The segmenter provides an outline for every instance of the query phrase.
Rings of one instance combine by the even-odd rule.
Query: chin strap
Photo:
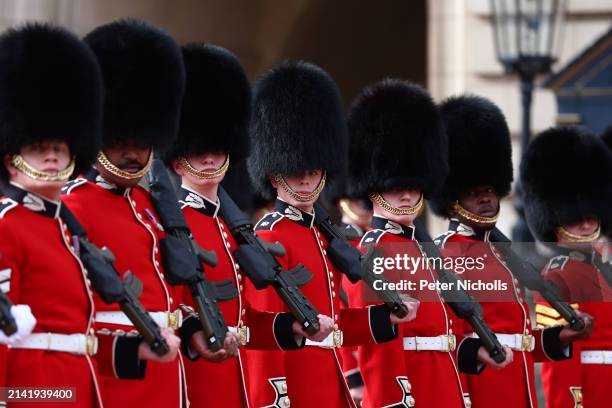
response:
[[[66,168],[57,172],[53,173],[46,172],[37,170],[26,161],[19,153],[13,156],[11,163],[14,167],[27,176],[35,180],[42,181],[60,181],[64,182],[68,180],[70,176],[74,171],[75,167],[75,160],[73,157]]]

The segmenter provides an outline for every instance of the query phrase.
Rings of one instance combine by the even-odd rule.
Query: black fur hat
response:
[[[603,140],[611,151],[612,151],[612,125],[609,125],[604,131],[601,135],[602,140]]]
[[[186,84],[181,113],[178,138],[166,156],[167,163],[180,156],[184,156],[190,153],[196,154],[211,151],[229,152],[231,162],[235,164],[247,155],[249,146],[248,132],[251,98],[251,86],[243,67],[237,58],[226,49],[211,44],[193,43],[185,46],[182,49],[186,73]]]
[[[275,194],[267,177],[277,174],[293,175],[312,169],[322,169],[327,172],[328,179],[333,179],[334,175],[343,172],[346,165],[347,135],[340,93],[333,79],[321,68],[305,62],[286,62],[267,72],[260,78],[255,87],[250,131],[252,152],[248,159],[248,168],[255,187],[265,198],[272,198]]]
[[[63,140],[68,144],[71,154],[76,157],[75,175],[87,168],[95,159],[101,145],[102,83],[100,70],[92,51],[76,36],[64,29],[53,25],[34,23],[19,28],[6,30],[0,37],[0,157],[18,153],[22,147],[38,142],[50,140]],[[0,166],[0,177],[7,182],[8,176],[5,166]]]
[[[612,154],[599,137],[592,134],[585,129],[574,127],[557,127],[546,130],[534,139],[525,153],[520,169],[521,179],[524,191],[525,214],[530,229],[538,239],[544,242],[556,242],[555,230],[558,226],[574,223],[591,216],[599,218],[602,222],[609,218],[612,207]]]
[[[458,199],[459,194],[464,190],[481,185],[491,185],[495,190],[498,197],[504,197],[510,192],[513,173],[510,133],[504,116],[500,109],[492,102],[482,97],[471,95],[464,95],[449,98],[442,103],[440,107],[449,146],[449,161],[450,171],[444,185],[430,202],[431,209],[438,215],[445,217],[449,217],[448,209],[451,204]]]
[[[366,196],[374,192],[380,193],[395,189],[418,189],[428,198],[443,182],[448,172],[447,157],[448,153],[446,136],[444,133],[438,108],[426,90],[416,84],[396,79],[386,79],[364,89],[354,102],[348,118],[349,135],[350,133],[348,192],[349,196],[357,198]]]
[[[176,136],[184,87],[185,75],[180,48],[170,36],[162,30],[145,22],[129,19],[125,19],[100,26],[85,36],[84,40],[91,48],[95,54],[101,67],[104,83],[103,145],[107,146],[128,141],[145,146],[152,146],[156,149],[163,149],[172,144]]]

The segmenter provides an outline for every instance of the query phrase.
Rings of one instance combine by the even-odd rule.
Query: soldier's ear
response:
[[[18,170],[12,165],[12,155],[6,154],[4,156],[4,165],[7,170],[9,176],[9,180],[14,177],[16,176]]]
[[[178,175],[182,177],[185,175],[185,172],[183,168],[179,163],[178,160],[172,160],[172,161],[171,165],[174,172]]]
[[[276,189],[278,188],[278,184],[274,177],[271,176],[269,177],[268,178],[273,188]]]

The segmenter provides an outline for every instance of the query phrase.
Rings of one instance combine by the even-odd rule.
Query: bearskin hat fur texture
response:
[[[513,178],[513,171],[510,133],[504,116],[500,109],[491,101],[482,97],[471,95],[465,95],[449,98],[442,103],[440,107],[449,146],[449,160],[450,172],[443,186],[429,203],[435,213],[443,217],[449,217],[448,209],[451,204],[458,199],[459,194],[464,190],[481,185],[491,185],[499,197],[506,196],[510,191]]]
[[[178,137],[166,156],[167,162],[190,153],[197,154],[212,151],[228,152],[232,163],[237,163],[247,155],[249,146],[248,131],[251,100],[251,86],[243,67],[235,55],[223,48],[211,44],[194,43],[184,46],[182,50],[186,73],[186,84],[181,113]]]
[[[103,143],[106,146],[128,142],[144,146],[152,146],[156,149],[162,149],[172,144],[176,136],[178,128],[180,109],[184,89],[185,75],[180,48],[170,36],[162,30],[145,22],[129,19],[114,22],[98,27],[83,38],[96,55],[102,71],[104,86]]]
[[[525,214],[530,229],[538,239],[544,242],[556,242],[555,229],[560,226],[574,223],[589,217],[597,217],[603,223],[609,218],[612,205],[612,154],[600,138],[582,128],[572,127],[556,127],[545,131],[535,138],[525,153],[520,169],[521,179],[524,191]]]
[[[426,90],[416,84],[396,79],[386,79],[364,89],[354,102],[348,118],[349,136],[349,164],[348,193],[350,197],[360,198],[375,192],[383,192],[396,189],[419,189],[427,198],[443,183],[448,171],[447,157],[448,153],[446,137],[444,133],[438,108]]]
[[[347,147],[347,135],[340,93],[333,79],[322,69],[309,63],[301,62],[285,62],[264,74],[255,85],[250,129],[251,143],[251,154],[248,159],[248,168],[255,187],[265,198],[272,198],[275,194],[267,177],[275,174],[294,175],[313,169],[321,169],[327,172],[327,178],[333,180],[335,175],[345,170]]]
[[[71,153],[76,159],[75,175],[89,166],[95,159],[101,145],[102,84],[100,71],[93,53],[79,38],[64,29],[48,24],[29,24],[20,28],[7,30],[0,37],[0,155],[18,153],[23,146],[48,140],[63,140],[68,144]],[[6,181],[8,177],[5,167],[1,166],[0,177]]]

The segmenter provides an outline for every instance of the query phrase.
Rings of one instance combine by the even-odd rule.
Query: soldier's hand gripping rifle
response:
[[[552,282],[543,278],[535,267],[527,261],[522,259],[512,248],[512,243],[499,229],[495,228],[490,233],[489,238],[496,248],[500,250],[510,271],[514,274],[521,284],[531,290],[539,292],[542,296],[568,323],[573,330],[580,331],[585,328],[584,322],[579,318],[574,309],[561,299],[557,286]]]
[[[81,261],[87,270],[93,288],[106,304],[117,303],[149,346],[151,350],[161,357],[169,352],[169,348],[161,334],[161,329],[144,308],[138,299],[142,291],[142,283],[129,271],[125,273],[125,279],[121,280],[114,266],[115,258],[111,251],[105,247],[100,249],[86,238],[86,232],[66,206],[62,206],[60,215],[73,237],[74,245]]]
[[[17,327],[16,322],[11,312],[12,304],[8,298],[4,293],[0,291],[0,330],[2,330],[6,336],[10,336],[17,332]]]
[[[301,324],[304,331],[311,335],[316,334],[319,330],[318,312],[310,302],[302,293],[299,287],[312,280],[312,273],[301,264],[288,271],[283,270],[275,256],[284,257],[284,248],[279,243],[271,244],[264,241],[253,232],[253,226],[249,219],[239,208],[223,188],[219,186],[218,195],[220,202],[220,214],[230,230],[238,246],[234,256],[247,276],[259,291],[271,285],[288,308],[296,320]]]
[[[166,234],[160,243],[162,259],[168,282],[174,285],[186,285],[189,289],[201,323],[208,348],[214,352],[222,349],[228,328],[217,302],[233,299],[238,296],[237,290],[230,280],[219,282],[211,282],[206,278],[203,263],[215,267],[217,263],[216,253],[203,250],[192,237],[191,231],[179,206],[177,196],[165,166],[161,160],[154,159],[149,175],[149,186],[153,204]]]
[[[315,203],[315,224],[321,232],[328,242],[327,252],[332,262],[341,272],[345,274],[352,283],[362,280],[364,284],[373,290],[381,301],[385,303],[393,314],[400,318],[407,316],[408,310],[404,304],[401,295],[397,291],[388,289],[382,290],[378,290],[374,289],[374,281],[380,281],[384,283],[380,287],[389,287],[386,284],[388,281],[384,275],[373,273],[373,263],[375,258],[384,257],[381,251],[372,246],[369,247],[366,253],[362,255],[355,247],[348,242],[345,234],[334,224],[323,206],[319,203]]]
[[[440,265],[440,268],[435,267],[438,280],[450,289],[443,290],[441,294],[445,302],[459,318],[467,321],[472,327],[492,359],[498,363],[502,362],[506,359],[506,355],[501,344],[495,335],[484,321],[482,317],[482,307],[477,301],[458,285],[459,279],[456,275],[446,270],[443,266],[443,262],[433,262],[434,266]],[[432,240],[420,220],[415,220],[415,239],[421,247],[423,251],[429,259],[443,259],[439,249]]]

